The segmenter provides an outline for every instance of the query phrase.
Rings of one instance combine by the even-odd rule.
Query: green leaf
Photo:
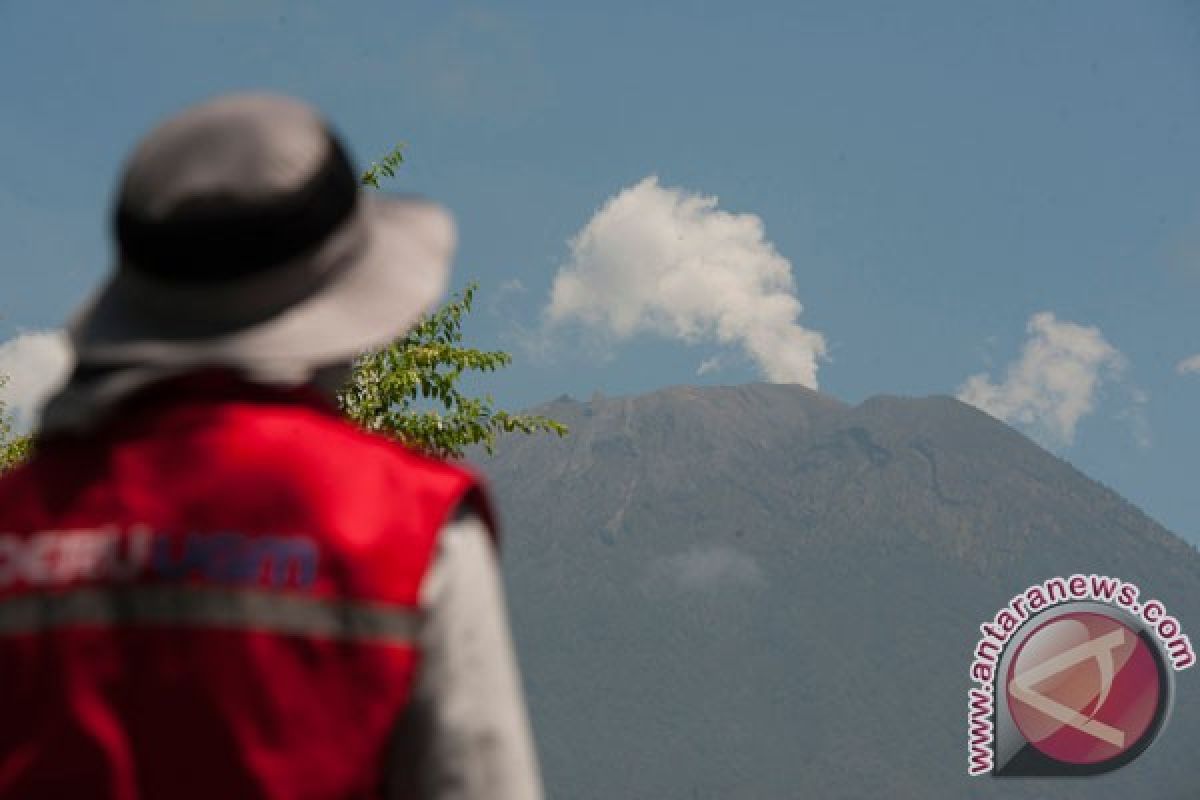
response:
[[[526,434],[551,433],[564,437],[568,431],[561,423],[541,416],[516,414],[495,407],[491,394],[475,397],[464,395],[457,384],[468,371],[491,372],[513,363],[511,354],[503,351],[487,351],[463,346],[462,323],[474,301],[478,285],[471,283],[436,311],[421,319],[401,338],[358,359],[350,383],[338,394],[342,411],[365,428],[394,437],[415,448],[445,458],[460,458],[472,445],[481,445],[490,454],[499,434],[519,432]],[[416,407],[417,397],[440,405],[441,412]]]
[[[32,449],[32,437],[19,435],[14,432],[12,418],[4,402],[0,399],[0,474],[28,458]],[[0,375],[0,388],[7,384],[8,376]]]

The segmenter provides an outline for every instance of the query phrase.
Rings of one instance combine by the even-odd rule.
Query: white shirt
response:
[[[420,604],[424,616],[417,642],[420,655],[416,681],[405,718],[401,720],[389,761],[389,797],[416,797],[422,800],[535,800],[542,797],[539,773],[508,624],[503,590],[492,538],[478,515],[468,514],[448,524],[440,534],[438,552],[421,589]]]

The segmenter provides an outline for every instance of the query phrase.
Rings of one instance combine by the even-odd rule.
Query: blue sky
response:
[[[461,238],[455,283],[480,282],[480,304],[468,330],[475,343],[513,350],[517,364],[484,382],[502,404],[524,407],[559,395],[635,394],[672,384],[727,384],[766,379],[807,381],[850,403],[877,394],[960,394],[1024,430],[1194,543],[1200,541],[1199,372],[1185,368],[1200,346],[1200,6],[1169,2],[653,3],[307,3],[266,0],[76,3],[0,0],[0,318],[0,364],[14,374],[13,402],[49,368],[28,333],[58,328],[107,270],[107,204],[124,155],[149,125],[188,104],[231,89],[272,89],[301,95],[328,113],[362,162],[404,139],[411,159],[395,187],[434,196],[456,212]]]

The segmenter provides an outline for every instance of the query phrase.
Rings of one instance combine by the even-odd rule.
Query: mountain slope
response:
[[[1192,673],[1178,675],[1178,697],[1170,727],[1153,749],[1134,764],[1106,777],[1052,785],[966,778],[965,705],[969,659],[982,622],[1029,584],[1058,574],[1101,572],[1134,581],[1165,602],[1190,630],[1200,630],[1200,555],[1125,501],[994,419],[951,398],[873,398],[854,408],[799,386],[753,385],[702,389],[678,387],[635,398],[556,401],[537,409],[570,425],[567,439],[510,438],[493,458],[478,461],[494,483],[505,525],[505,559],[513,617],[548,786],[556,798],[792,798],[1128,797],[1165,800],[1200,798],[1200,766],[1190,754],[1200,740],[1200,694]]]

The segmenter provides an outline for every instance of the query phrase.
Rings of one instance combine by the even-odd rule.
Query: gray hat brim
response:
[[[455,243],[455,229],[451,216],[438,205],[417,198],[394,198],[364,192],[351,219],[313,251],[254,276],[218,285],[180,285],[151,280],[132,269],[122,267],[78,312],[68,329],[78,363],[96,365],[228,366],[254,368],[304,368],[341,362],[398,338],[435,304],[445,290]]]

